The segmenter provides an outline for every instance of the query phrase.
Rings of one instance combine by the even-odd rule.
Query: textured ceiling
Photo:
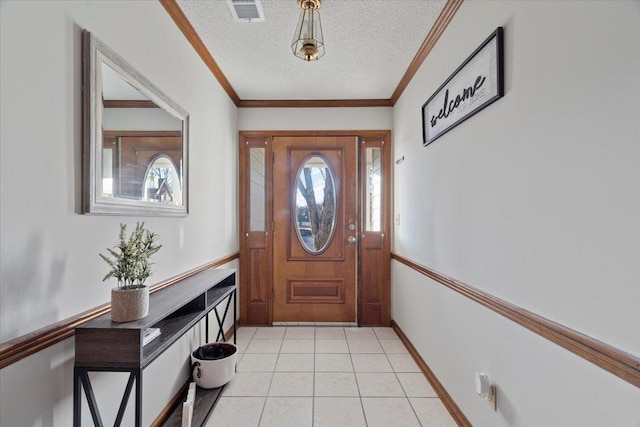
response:
[[[317,99],[389,99],[446,3],[441,0],[324,0],[320,11],[326,54],[318,61],[306,62],[294,56],[290,47],[299,13],[296,0],[261,0],[266,22],[234,22],[225,0],[177,0],[178,4],[241,99],[246,100]]]

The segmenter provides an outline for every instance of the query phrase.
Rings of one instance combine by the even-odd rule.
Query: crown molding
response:
[[[335,108],[370,107],[389,107],[393,106],[390,99],[339,99],[337,100],[241,100],[238,106],[240,108]]]
[[[153,101],[147,100],[103,100],[103,107],[106,108],[160,108]]]
[[[390,99],[391,104],[394,106],[412,79],[443,33],[455,15],[457,11],[463,2],[463,0],[448,0],[445,6],[426,37],[404,75],[395,90]]]
[[[463,2],[463,0],[448,0],[443,9],[393,93],[390,99],[352,99],[328,100],[242,100],[238,95],[216,62],[175,0],[159,0],[162,5],[208,67],[234,103],[239,108],[347,108],[370,107],[393,107],[448,25]]]
[[[210,70],[236,106],[238,106],[241,100],[236,92],[204,44],[202,40],[198,35],[193,27],[175,0],[159,0],[162,5],[178,27],[196,51],[206,65]]]

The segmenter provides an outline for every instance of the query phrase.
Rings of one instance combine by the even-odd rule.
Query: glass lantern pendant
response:
[[[319,10],[321,4],[321,0],[298,0],[298,4],[301,11],[291,46],[294,55],[307,61],[317,60],[322,57],[325,53]]]

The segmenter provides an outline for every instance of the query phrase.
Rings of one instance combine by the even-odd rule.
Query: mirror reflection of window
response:
[[[172,160],[164,154],[155,159],[149,168],[146,174],[142,199],[148,201],[165,204],[182,205],[182,200],[181,181],[177,170]]]
[[[159,203],[182,206],[182,188],[173,188],[182,181],[172,178],[172,169],[168,167],[152,169],[155,177],[150,177],[147,173],[143,182],[141,175],[145,170],[146,157],[156,157],[163,153],[169,155],[169,150],[173,150],[172,154],[175,162],[182,162],[182,121],[164,109],[159,107],[111,66],[102,61],[101,66],[102,88],[103,169],[102,182],[102,196],[121,199],[151,201]],[[162,193],[154,194],[147,193],[147,189],[160,188]],[[117,166],[114,162],[114,150],[118,158]],[[117,146],[117,150],[112,149],[110,140]],[[178,135],[169,140],[169,133]]]
[[[381,195],[381,153],[380,148],[366,148],[366,167],[368,184],[368,188],[366,196],[365,219],[365,230],[370,231],[377,232],[381,231],[382,202]]]
[[[102,196],[113,197],[113,149],[109,148],[103,148],[103,160],[102,183]]]
[[[336,206],[334,177],[326,161],[318,155],[314,155],[306,160],[297,173],[297,182],[295,200],[295,226],[299,240],[305,249],[312,254],[318,254],[325,250],[329,243],[334,231],[335,226]]]

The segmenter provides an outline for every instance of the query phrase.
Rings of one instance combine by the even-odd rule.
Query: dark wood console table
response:
[[[74,402],[74,427],[81,426],[81,403],[83,389],[95,426],[103,426],[88,373],[98,371],[130,373],[117,415],[115,425],[120,426],[135,382],[135,427],[142,426],[142,371],[177,340],[201,320],[206,317],[206,341],[210,342],[208,321],[209,313],[214,310],[218,326],[216,341],[224,337],[223,325],[233,299],[233,325],[235,342],[236,308],[236,278],[234,269],[208,269],[151,294],[149,304],[149,313],[147,317],[133,322],[112,323],[109,312],[80,326],[75,329]],[[148,328],[160,328],[161,334],[143,347],[143,333]],[[214,308],[226,299],[227,303],[222,318]]]

